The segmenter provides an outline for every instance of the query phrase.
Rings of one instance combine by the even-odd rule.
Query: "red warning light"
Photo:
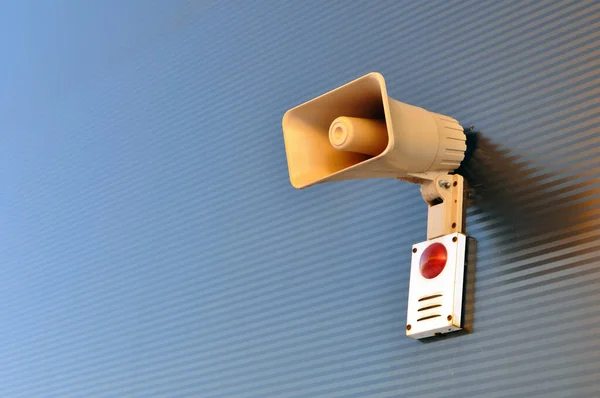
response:
[[[437,277],[443,270],[446,264],[448,255],[446,247],[442,243],[436,242],[426,248],[421,256],[420,263],[420,271],[422,276],[427,279],[431,279]]]

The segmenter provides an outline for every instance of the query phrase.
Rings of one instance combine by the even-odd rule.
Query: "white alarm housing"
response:
[[[467,237],[460,233],[453,233],[423,242],[414,245],[411,263],[409,293],[407,316],[406,335],[412,338],[419,339],[447,333],[462,329],[462,308]],[[440,272],[439,265],[443,256],[442,245],[445,250],[445,264]],[[422,268],[431,265],[433,260],[435,266],[433,270]],[[431,247],[435,250],[429,255],[427,249]],[[436,258],[431,259],[432,255]]]

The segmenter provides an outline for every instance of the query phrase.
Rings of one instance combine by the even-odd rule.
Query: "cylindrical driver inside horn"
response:
[[[376,156],[380,154],[387,147],[388,141],[388,136],[386,124],[382,121],[372,119],[349,117],[343,116],[335,119],[332,123],[329,129],[329,139],[332,146],[339,150],[366,154]]]

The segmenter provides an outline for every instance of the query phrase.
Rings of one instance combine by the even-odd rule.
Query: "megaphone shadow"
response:
[[[468,151],[465,160],[456,173],[463,175],[470,185],[476,218],[474,228],[486,232],[485,239],[493,239],[499,253],[506,259],[497,265],[497,273],[510,277],[502,279],[502,284],[509,285],[521,281],[559,272],[563,272],[557,279],[575,278],[592,271],[586,270],[564,274],[564,271],[587,265],[592,261],[589,257],[598,252],[597,243],[600,236],[600,192],[597,167],[583,175],[568,173],[562,175],[545,170],[511,151],[495,143],[480,132],[466,131]],[[467,253],[471,258],[466,267],[463,325],[464,331],[420,340],[424,343],[434,342],[440,339],[454,338],[473,331],[475,270],[473,266],[476,248],[472,247]],[[528,284],[528,288],[549,284],[547,277]],[[523,290],[519,283],[513,288],[503,289],[501,295]]]
[[[481,220],[489,222],[489,226],[497,230],[493,237],[502,245],[508,244],[511,252],[515,253],[527,249],[526,257],[533,258],[539,248],[539,254],[553,252],[581,245],[584,232],[596,229],[595,223],[590,223],[590,210],[600,202],[594,197],[600,193],[600,189],[593,187],[594,183],[584,176],[560,175],[545,170],[493,142],[481,133],[467,133],[471,151],[457,172],[465,177],[473,189],[474,203],[486,216]],[[545,261],[531,263],[527,267],[544,265]],[[518,271],[513,266],[511,271]]]

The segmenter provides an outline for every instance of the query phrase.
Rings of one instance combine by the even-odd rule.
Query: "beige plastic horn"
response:
[[[420,183],[425,179],[432,179],[432,175],[453,171],[458,168],[466,150],[466,139],[463,129],[455,119],[388,98],[384,77],[378,73],[371,73],[285,112],[282,123],[290,180],[294,188],[304,188],[318,183],[365,178],[397,178]]]

